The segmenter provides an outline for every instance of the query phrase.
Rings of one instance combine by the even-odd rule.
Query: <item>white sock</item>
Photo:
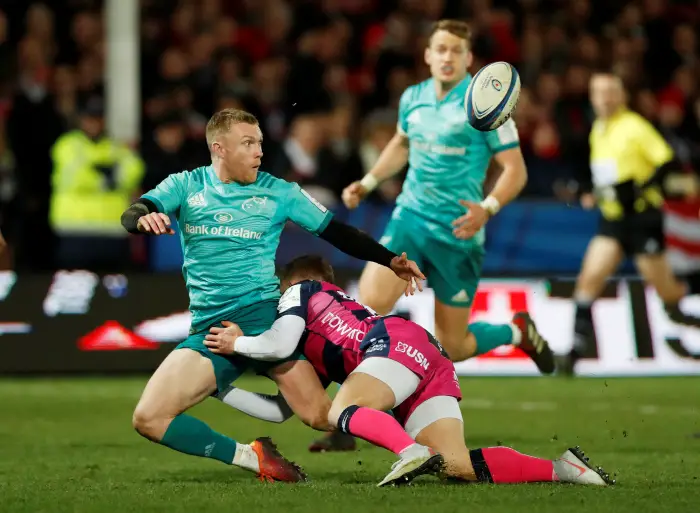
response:
[[[251,471],[258,474],[260,471],[258,456],[249,444],[237,443],[232,464],[242,468]]]
[[[517,346],[522,342],[522,331],[515,324],[511,323],[509,325],[512,331],[512,345]]]
[[[417,443],[414,443],[403,450],[399,453],[399,457],[403,459],[410,459],[424,455],[429,449],[425,446],[421,445]]]

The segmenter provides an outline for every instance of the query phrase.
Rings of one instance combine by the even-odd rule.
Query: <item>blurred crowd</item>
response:
[[[423,58],[429,24],[443,17],[470,19],[474,32],[475,70],[489,61],[504,60],[516,64],[524,85],[515,117],[531,177],[524,196],[574,201],[580,179],[588,172],[588,134],[593,115],[586,96],[590,71],[610,67],[622,76],[630,90],[630,105],[656,123],[689,167],[700,159],[700,66],[698,48],[700,4],[697,0],[208,0],[141,0],[141,88],[143,103],[141,138],[129,148],[114,141],[105,154],[117,153],[131,165],[128,180],[115,171],[127,165],[119,159],[99,164],[105,176],[100,185],[130,198],[154,186],[169,174],[210,162],[203,134],[207,118],[223,107],[243,107],[260,117],[265,135],[263,169],[300,183],[330,207],[336,204],[343,186],[365,174],[395,131],[397,101],[405,87],[429,77]],[[87,0],[4,0],[0,5],[0,227],[17,251],[17,265],[37,269],[56,265],[55,252],[75,257],[75,247],[56,248],[62,232],[52,223],[51,202],[59,187],[80,188],[70,181],[78,155],[65,140],[58,153],[55,143],[67,134],[66,141],[97,141],[104,128],[105,23],[102,2]],[[400,177],[384,184],[372,200],[392,203],[400,189]]]

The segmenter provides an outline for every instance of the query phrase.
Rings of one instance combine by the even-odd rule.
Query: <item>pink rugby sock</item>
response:
[[[365,407],[350,406],[344,410],[339,419],[339,428],[345,432],[391,451],[398,455],[403,450],[416,443],[405,431],[395,418],[383,412]]]
[[[559,481],[554,471],[553,461],[526,455],[506,447],[491,447],[480,450],[493,483],[500,484]],[[478,463],[474,454],[480,451],[471,451],[473,464],[479,478],[479,473],[477,469]]]

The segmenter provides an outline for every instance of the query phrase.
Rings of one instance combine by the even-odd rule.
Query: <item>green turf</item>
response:
[[[312,508],[324,512],[398,511],[403,512],[557,512],[580,511],[621,512],[700,511],[700,439],[690,435],[700,432],[700,379],[633,379],[625,380],[499,379],[491,378],[463,380],[465,427],[469,447],[503,444],[534,455],[555,458],[569,445],[581,445],[593,462],[618,475],[618,485],[606,489],[550,484],[528,485],[445,485],[430,477],[419,478],[412,487],[379,490],[374,485],[385,475],[394,459],[392,454],[363,444],[358,452],[339,455],[306,453],[306,446],[315,434],[294,419],[281,426],[254,420],[210,399],[192,412],[215,428],[242,441],[271,434],[284,454],[303,465],[313,482],[300,485],[258,483],[250,474],[218,462],[182,455],[142,439],[130,428],[131,413],[145,379],[0,380],[0,512],[206,512],[311,512]],[[270,390],[269,382],[251,379],[243,381],[248,388]]]

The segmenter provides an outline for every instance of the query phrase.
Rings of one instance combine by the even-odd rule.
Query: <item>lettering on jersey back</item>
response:
[[[337,333],[343,336],[361,343],[366,333],[363,330],[349,326],[348,323],[339,316],[333,312],[327,312],[321,320],[321,324],[333,329]]]

